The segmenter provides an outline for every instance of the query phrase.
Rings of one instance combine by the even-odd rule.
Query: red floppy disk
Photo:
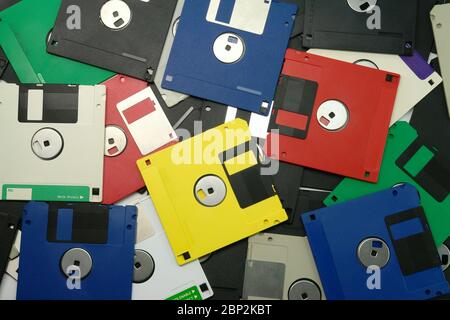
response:
[[[105,151],[104,174],[103,203],[111,204],[116,202],[145,186],[145,184],[135,162],[140,158],[165,147],[177,141],[177,136],[162,108],[163,100],[155,86],[143,81],[121,75],[118,75],[102,83],[107,87],[106,108]]]
[[[280,130],[269,134],[266,146],[267,154],[271,157],[283,161],[370,182],[377,182],[392,113],[400,78],[398,74],[391,73],[302,52],[288,49],[274,104],[271,128]],[[275,147],[278,139],[279,147]]]

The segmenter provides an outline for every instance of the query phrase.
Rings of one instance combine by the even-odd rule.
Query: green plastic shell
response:
[[[46,50],[46,44],[48,36],[53,27],[61,4],[61,0],[23,0],[0,13],[0,44],[22,83],[78,84],[83,85],[94,85],[100,83],[115,75],[112,72],[64,58],[48,54]]]

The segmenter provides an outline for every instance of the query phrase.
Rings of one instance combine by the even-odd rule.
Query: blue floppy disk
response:
[[[290,36],[297,11],[297,5],[278,2],[277,0],[186,0],[180,20],[162,84],[164,88],[210,100],[265,115],[269,114]]]
[[[424,213],[417,190],[408,183],[358,199],[308,213],[303,216],[303,220],[310,244],[327,298],[333,300],[363,300],[384,299],[416,300],[433,298],[450,292],[450,287],[442,271],[440,258]]]
[[[136,232],[136,207],[109,206],[84,203],[75,204],[31,202],[25,206],[23,217],[17,300],[130,300],[132,295],[134,248]]]

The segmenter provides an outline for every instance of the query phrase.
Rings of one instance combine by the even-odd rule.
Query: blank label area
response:
[[[43,104],[44,94],[43,90],[29,90],[28,93],[27,117],[28,122],[29,121],[42,121],[43,119]]]
[[[146,99],[129,108],[123,111],[123,114],[126,120],[130,125],[151,113],[155,111],[155,104],[152,100],[148,99]]]
[[[9,188],[5,187],[7,188],[6,197],[7,198],[3,200],[32,200],[32,191],[34,191],[30,188]]]

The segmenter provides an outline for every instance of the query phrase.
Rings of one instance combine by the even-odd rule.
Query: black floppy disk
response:
[[[289,217],[287,221],[264,232],[270,233],[304,237],[307,235],[306,234],[302,220],[302,215],[310,211],[320,209],[324,207],[323,200],[329,195],[329,191],[324,191],[305,189],[299,188],[301,189],[295,189],[291,193],[290,201],[295,200],[294,209],[292,209],[285,207],[287,213]],[[278,192],[284,206],[288,206],[289,202],[284,201],[283,196],[284,194],[282,190],[278,189]],[[276,175],[274,179],[276,186],[279,179]],[[295,173],[291,169],[291,174]],[[279,172],[283,172],[282,168]],[[291,176],[294,180],[294,175]]]
[[[322,175],[326,179],[325,183],[332,183],[332,178],[326,180],[327,176],[333,177],[334,175],[310,169],[280,161],[277,173],[273,175],[273,182],[282,203],[283,207],[286,211],[288,215],[288,220],[266,231],[270,233],[304,237],[306,235],[302,221],[301,214],[324,207],[323,200],[329,195],[329,191],[319,190],[313,190],[312,188],[304,186],[305,178],[310,182],[315,182],[316,184],[321,181],[312,180],[316,178],[320,179]],[[309,174],[305,175],[306,170],[309,170]]]
[[[440,151],[445,157],[450,158],[450,119],[448,116],[447,106],[443,84],[441,84],[436,88],[420,102],[415,107],[410,123],[418,132],[421,137],[430,142],[440,150]],[[431,62],[431,64],[439,74],[440,72],[438,57]]]
[[[222,249],[200,259],[204,271],[214,292],[213,300],[239,300],[242,298],[242,294],[248,245],[248,240],[245,239]]]
[[[417,0],[350,0],[346,1],[312,0],[306,0],[306,8],[303,43],[304,47],[368,52],[407,55],[412,55],[415,46],[417,14]]]
[[[190,97],[185,100],[180,102],[176,106],[171,108],[164,106],[162,107],[169,121],[177,132],[178,137],[185,139],[197,135],[230,121],[237,119],[243,119],[248,123],[252,136],[256,138],[262,139],[266,138],[270,120],[270,116],[264,116],[254,113],[206,100]]]
[[[172,108],[163,105],[163,109],[169,121],[181,139],[185,139],[201,133],[224,123],[226,110],[227,106],[220,104],[213,103],[205,100],[193,97],[189,97],[182,101]]]
[[[325,207],[324,201],[328,196],[331,193],[327,191],[305,190],[301,190],[299,197],[299,206],[298,210],[303,214],[311,211],[320,209]]]
[[[104,1],[78,0],[75,7],[72,0],[63,0],[60,9],[55,25],[47,44],[47,52],[72,59],[143,80],[153,81],[160,59],[177,1],[173,0],[154,0],[150,1],[132,0],[112,0]],[[74,15],[79,10],[81,17],[79,22]]]
[[[0,202],[0,283],[5,272],[9,261],[12,248],[17,234],[17,231],[20,227],[20,223],[22,215],[23,208],[25,204],[24,202]]]
[[[279,196],[284,209],[285,209],[289,219],[283,223],[268,230],[269,233],[278,233],[292,235],[299,235],[303,236],[304,232],[298,210],[301,181],[304,169],[303,167],[298,166],[284,162],[279,162],[278,172],[273,177],[273,182]]]
[[[304,22],[305,16],[305,0],[284,0],[283,2],[296,4],[298,7],[298,9],[293,28],[289,44],[289,48],[292,48],[298,50],[305,51],[308,49],[303,46],[302,40],[303,41]]]

